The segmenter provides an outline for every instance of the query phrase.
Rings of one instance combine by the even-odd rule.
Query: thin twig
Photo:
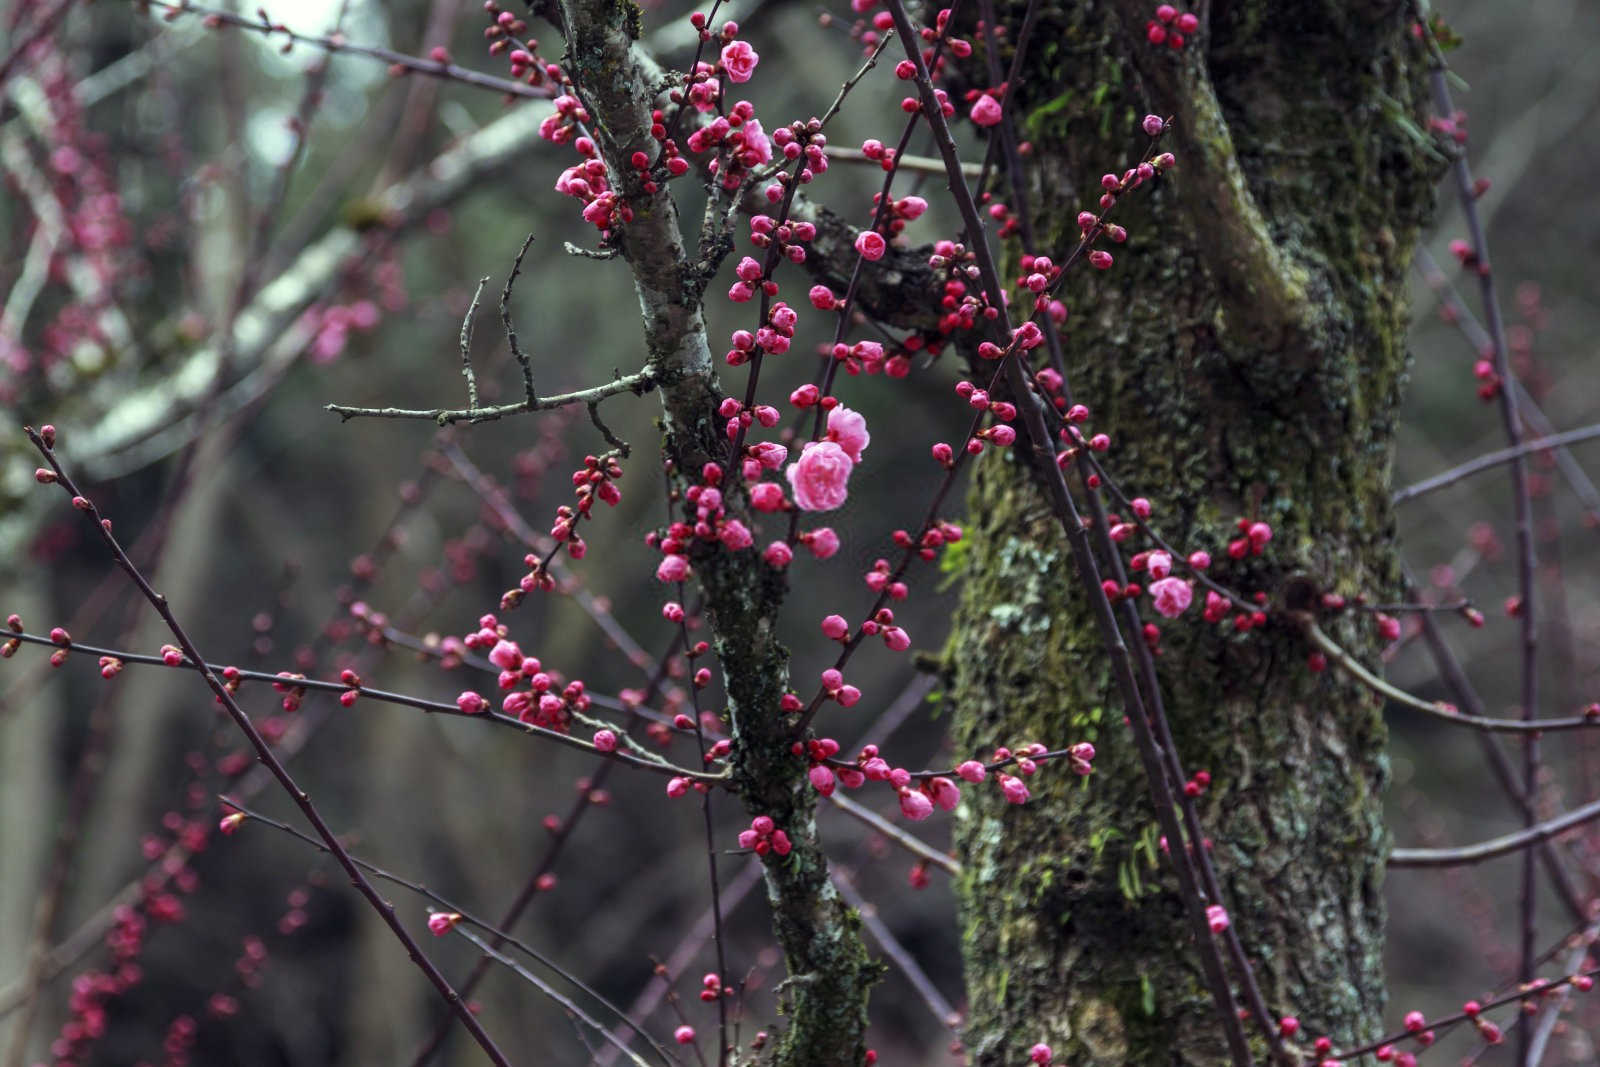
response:
[[[340,693],[356,687],[362,699],[413,708],[432,714],[481,721],[535,736],[571,748],[655,773],[718,785],[727,783],[725,776],[675,766],[657,757],[642,757],[620,750],[602,754],[591,742],[494,711],[466,712],[454,703],[430,700],[404,693],[292,675],[233,668],[240,679],[285,684],[301,689]],[[88,656],[112,656],[128,665],[166,666],[162,657],[88,645],[74,641],[68,648],[68,652]],[[175,668],[196,671],[203,675],[218,674],[231,668],[209,663],[197,665],[186,650],[184,660]],[[25,632],[6,635],[23,643],[55,646],[49,637]],[[599,693],[592,697],[599,703]]]
[[[345,420],[361,417],[408,419],[425,419],[443,426],[461,422],[475,424],[494,420],[520,413],[549,410],[575,404],[592,404],[622,393],[644,394],[655,388],[657,383],[653,369],[647,368],[596,387],[569,393],[477,409],[431,409],[371,408],[332,404],[325,405],[325,410],[338,414]]]
[[[1445,702],[1430,702],[1407,692],[1375,675],[1332,639],[1313,622],[1306,620],[1301,623],[1308,640],[1338,666],[1373,691],[1401,705],[1443,721],[1482,731],[1528,735],[1600,727],[1600,719],[1587,716],[1543,719],[1534,721],[1494,718],[1465,714]]]
[[[480,279],[474,295],[462,323],[459,342],[462,371],[466,384],[468,402],[467,409],[470,414],[479,410],[477,384],[470,353],[476,314],[480,305],[483,289],[490,279],[486,276]]]
[[[1391,499],[1396,504],[1439,490],[1480,472],[1531,454],[1549,451],[1568,445],[1600,437],[1600,423],[1590,426],[1528,441],[1521,444],[1485,454],[1397,491]]]
[[[423,884],[394,873],[352,853],[351,858],[360,867],[377,878],[399,886],[427,899],[444,912],[460,915],[462,921],[478,928],[495,938],[496,946],[508,944],[543,966],[549,969],[618,1016],[633,1025],[621,1009],[598,990],[563,968],[554,960],[503,929],[495,926]],[[222,804],[252,821],[271,827],[325,853],[330,851],[324,843],[288,824],[256,811],[226,795],[218,795]],[[665,1060],[674,1060],[666,1050],[646,1034],[646,1038]],[[541,991],[549,992],[546,987],[540,985]]]
[[[492,948],[486,941],[469,931],[458,926],[453,931],[474,944],[486,955],[509,969],[537,988],[566,1011],[600,1034],[607,1042],[620,1049],[637,1067],[648,1067],[645,1061],[627,1047],[617,1035],[582,1010],[577,1004],[519,963]]]
[[[1388,863],[1389,868],[1410,867],[1441,867],[1473,864],[1527,849],[1531,846],[1550,839],[1567,830],[1600,817],[1600,801],[1595,801],[1551,820],[1535,823],[1521,830],[1469,846],[1429,849],[1396,849],[1392,851]]]
[[[412,72],[491,90],[515,97],[549,99],[554,94],[548,86],[538,87],[428,58],[416,57],[377,46],[354,44],[338,36],[321,36],[297,32],[280,23],[248,18],[231,12],[190,3],[168,3],[161,0],[134,0],[139,5],[163,9],[172,17],[186,14],[203,16],[211,26],[228,26],[270,37],[280,33],[292,44],[303,44],[334,54],[352,54],[364,56]]]
[[[520,273],[524,257],[534,240],[534,234],[530,233],[523,243],[516,256],[500,298],[499,313],[511,353],[518,363],[523,377],[525,399],[532,404],[538,402],[531,362],[528,356],[521,350],[509,306],[515,282]]]

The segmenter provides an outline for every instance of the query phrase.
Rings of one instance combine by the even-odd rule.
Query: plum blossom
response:
[[[856,238],[854,246],[859,254],[868,261],[876,261],[882,259],[887,250],[887,243],[882,235],[873,230],[863,230]]]
[[[929,817],[933,811],[933,804],[926,794],[915,790],[905,789],[900,794],[900,807],[903,815],[913,821],[920,821]]]
[[[970,113],[971,120],[977,125],[984,127],[991,127],[998,124],[1003,118],[1002,106],[991,96],[985,94],[979,96],[972,106]]]
[[[1178,577],[1165,577],[1151,583],[1150,590],[1157,612],[1168,618],[1176,618],[1188,608],[1192,600],[1193,590],[1189,583]]]
[[[848,495],[848,479],[855,463],[841,445],[832,441],[811,442],[805,446],[798,461],[787,468],[786,474],[791,486],[796,505],[802,510],[811,511],[833,510],[843,505]]]
[[[838,552],[840,545],[840,540],[836,532],[830,527],[820,527],[812,531],[801,535],[801,539],[807,546],[815,558],[819,560],[825,560],[830,558]]]
[[[759,54],[745,41],[733,41],[722,48],[721,55],[722,66],[729,80],[736,83],[743,83],[749,81],[759,60]]]
[[[427,923],[430,932],[437,937],[442,937],[457,925],[462,920],[462,915],[458,913],[435,912],[429,916]]]
[[[827,440],[837,443],[854,463],[861,462],[863,451],[871,441],[864,418],[860,413],[841,405],[829,411],[827,419]]]

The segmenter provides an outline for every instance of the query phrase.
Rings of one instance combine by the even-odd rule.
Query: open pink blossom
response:
[[[1176,618],[1188,608],[1192,600],[1193,590],[1187,581],[1176,577],[1166,577],[1151,583],[1150,591],[1157,612],[1168,618]]]
[[[759,54],[745,41],[733,41],[722,48],[721,55],[722,66],[729,80],[736,83],[743,83],[749,81],[759,60]]]
[[[867,430],[864,417],[858,412],[843,406],[837,406],[828,413],[827,424],[827,440],[837,443],[855,464],[861,462],[863,452],[870,442],[870,435]]]
[[[836,509],[844,503],[848,495],[848,479],[855,463],[843,447],[832,441],[807,443],[798,461],[788,467],[786,473],[792,489],[795,502],[800,509],[808,511],[824,511]]]

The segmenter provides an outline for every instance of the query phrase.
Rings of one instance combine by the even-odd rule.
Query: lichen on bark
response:
[[[1156,523],[1174,543],[1210,550],[1226,583],[1278,597],[1293,575],[1346,595],[1396,589],[1387,493],[1393,426],[1405,369],[1404,268],[1431,203],[1431,161],[1408,132],[1422,124],[1421,60],[1407,40],[1407,8],[1396,3],[1215,4],[1200,39],[1180,54],[1143,41],[1150,6],[1129,2],[1046,8],[1013,105],[1033,146],[1033,205],[1047,250],[1071,246],[1077,211],[1095,204],[1100,173],[1125,169],[1140,115],[1174,115],[1175,172],[1125,198],[1116,218],[1131,234],[1108,273],[1080,272],[1068,287],[1067,363],[1073,390],[1114,443],[1107,462],[1125,488],[1154,502]],[[1087,605],[1074,588],[1065,545],[1024,462],[981,462],[969,497],[972,548],[950,654],[958,750],[981,755],[1004,743],[1096,741],[1098,768],[1086,787],[1053,769],[1033,780],[1030,804],[1010,807],[991,789],[969,789],[958,822],[971,1051],[977,1064],[1016,1064],[1041,1039],[1072,1064],[1211,1064],[1229,1059],[1167,866],[1148,862],[1153,809]],[[1200,807],[1229,907],[1273,1011],[1298,1015],[1309,1033],[1367,1037],[1382,1015],[1384,726],[1371,696],[1341,678],[1307,671],[1303,643],[1286,627],[1239,635],[1199,622],[1198,611],[1164,628],[1158,670],[1177,747],[1186,767],[1213,775]],[[1264,557],[1233,563],[1223,550],[1240,515],[1266,520],[1277,533]],[[1339,637],[1370,662],[1376,649],[1372,634],[1347,627]],[[1020,4],[1000,16],[1014,25]]]

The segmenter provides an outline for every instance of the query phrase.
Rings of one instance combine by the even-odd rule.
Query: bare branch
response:
[[[333,404],[325,405],[325,410],[338,414],[345,420],[362,417],[430,420],[442,426],[462,422],[473,424],[496,420],[514,414],[548,410],[576,404],[596,405],[604,399],[623,393],[645,394],[660,384],[655,370],[647,367],[636,373],[621,377],[607,384],[580,391],[541,398],[527,399],[508,404],[472,409],[432,409],[370,408]]]

